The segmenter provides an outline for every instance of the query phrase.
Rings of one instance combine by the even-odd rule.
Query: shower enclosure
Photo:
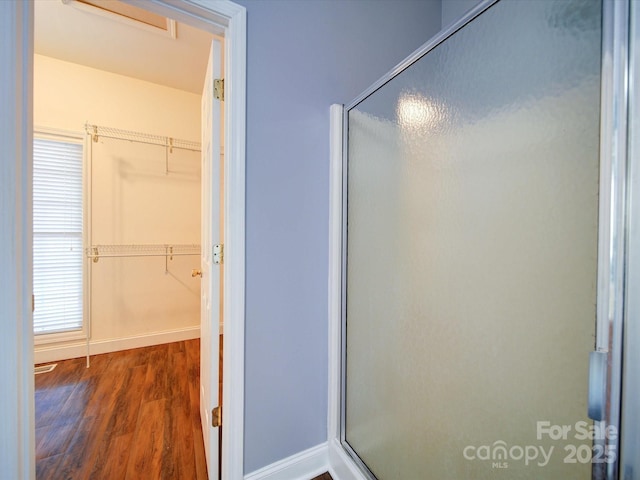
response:
[[[525,478],[544,479],[632,478],[635,443],[627,431],[620,432],[623,330],[627,257],[627,110],[629,19],[635,15],[633,2],[587,0],[485,1],[454,26],[430,42],[345,109],[342,209],[342,290],[340,443],[367,478],[385,480]],[[620,475],[621,437],[629,440],[627,477]]]

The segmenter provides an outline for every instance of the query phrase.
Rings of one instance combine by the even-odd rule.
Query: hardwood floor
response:
[[[207,475],[199,411],[199,339],[93,356],[90,369],[85,369],[85,359],[76,359],[59,362],[55,371],[35,376],[36,436],[36,478],[45,480],[124,479],[205,479]]]
[[[333,480],[331,476],[328,472],[325,473],[312,479],[313,480]]]

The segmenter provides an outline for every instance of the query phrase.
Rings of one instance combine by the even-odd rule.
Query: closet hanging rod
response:
[[[99,258],[112,257],[169,257],[170,259],[174,256],[200,255],[200,245],[194,244],[176,244],[172,245],[166,244],[160,244],[156,245],[94,245],[85,249],[86,256],[96,262]]]
[[[113,258],[136,257],[164,257],[165,261],[165,275],[169,273],[169,261],[173,260],[174,256],[199,256],[201,252],[200,245],[196,244],[181,244],[175,245],[161,244],[147,245],[94,245],[85,249],[86,256],[94,263],[98,263],[100,258],[104,258],[109,257]]]
[[[87,254],[87,258],[114,258],[137,257],[154,257],[177,256],[191,256],[200,255],[200,253],[177,253],[156,253],[138,254],[134,253],[128,254],[102,254],[104,253],[95,254],[91,253]]]
[[[86,122],[85,127],[86,133],[91,136],[93,141],[97,142],[99,137],[108,138],[164,147],[172,151],[174,148],[177,149],[199,152],[201,151],[201,144],[197,142],[150,134],[108,127],[93,125]]]

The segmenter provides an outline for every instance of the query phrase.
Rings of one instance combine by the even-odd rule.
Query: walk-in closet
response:
[[[141,478],[151,472],[165,478],[206,478],[206,467],[199,408],[200,392],[202,139],[202,93],[214,35],[143,10],[107,11],[107,7],[129,8],[119,2],[40,0],[36,1],[34,72],[34,348],[36,368],[36,461],[38,478]]]
[[[170,336],[198,336],[200,309],[200,282],[198,277],[191,277],[191,271],[199,267],[200,245],[200,142],[105,126],[87,124],[89,196],[88,246],[85,254],[90,260],[90,329],[93,338],[130,338],[136,336],[148,336],[150,344],[159,343]],[[199,128],[196,124],[192,138],[198,138]]]

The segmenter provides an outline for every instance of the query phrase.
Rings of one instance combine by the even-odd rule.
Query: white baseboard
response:
[[[334,480],[368,480],[359,469],[351,458],[346,452],[337,439],[334,439],[328,443],[327,452],[329,464],[329,472]]]
[[[147,334],[121,338],[90,341],[90,355],[107,353],[124,350],[199,338],[200,336],[200,326],[157,332]],[[35,364],[44,363],[82,357],[86,356],[86,343],[84,342],[75,342],[62,345],[46,345],[36,346],[34,350],[34,360]]]
[[[255,471],[249,474],[245,475],[244,480],[309,480],[316,476],[329,471],[329,467],[327,451],[327,443],[324,443],[279,461]],[[333,480],[338,480],[335,476]]]

